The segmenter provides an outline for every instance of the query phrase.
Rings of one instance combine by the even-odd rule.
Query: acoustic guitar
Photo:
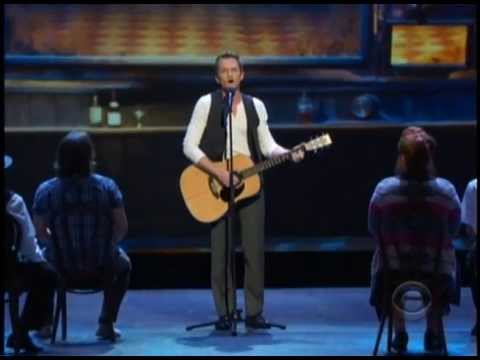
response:
[[[213,222],[221,218],[228,211],[229,188],[223,186],[220,181],[197,166],[193,164],[183,170],[180,179],[180,188],[183,199],[188,209],[194,218],[200,222],[207,223]],[[233,157],[234,174],[238,176],[241,181],[234,189],[234,199],[235,203],[254,196],[259,192],[261,187],[260,178],[258,174],[266,170],[274,167],[290,159],[293,149],[290,152],[277,156],[256,164],[255,165],[249,156],[239,154]],[[307,152],[312,151],[316,152],[318,149],[326,147],[332,144],[332,140],[328,134],[324,134],[307,142],[297,145]],[[228,159],[223,161],[214,163],[216,167],[228,170],[230,166]]]

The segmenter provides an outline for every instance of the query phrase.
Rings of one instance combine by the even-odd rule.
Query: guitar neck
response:
[[[281,164],[290,159],[291,150],[289,152],[269,159],[259,163],[255,165],[240,172],[240,175],[245,179],[249,177]]]

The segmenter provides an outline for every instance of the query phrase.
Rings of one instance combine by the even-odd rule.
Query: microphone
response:
[[[224,102],[224,108],[222,112],[223,113],[222,118],[222,128],[226,128],[226,124],[228,115],[232,112],[233,103],[233,99],[236,91],[236,88],[225,88],[224,91],[226,94],[225,98],[226,102],[225,104]]]
[[[236,92],[236,88],[227,88],[226,91],[226,95],[227,103],[230,110],[232,108],[233,98]]]
[[[230,88],[226,88],[225,90],[228,96],[233,96],[236,92],[237,89],[233,87],[228,87]]]

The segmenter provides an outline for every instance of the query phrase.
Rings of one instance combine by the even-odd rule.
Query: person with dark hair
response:
[[[465,226],[466,235],[473,244],[468,254],[468,263],[469,267],[472,297],[476,309],[478,309],[478,287],[477,264],[477,251],[476,253],[477,245],[477,179],[472,179],[467,185],[462,201],[461,207],[462,209],[462,222]],[[476,321],[471,331],[471,336],[477,336],[478,334],[477,321]]]
[[[113,277],[104,290],[104,299],[99,320],[99,326],[96,333],[99,338],[114,339],[120,336],[120,331],[114,327],[120,306],[129,285],[131,268],[131,263],[126,253],[117,245],[127,234],[128,224],[124,206],[123,196],[114,180],[94,172],[95,161],[95,152],[92,141],[86,132],[72,131],[59,142],[54,166],[57,176],[41,183],[35,193],[33,208],[34,221],[39,238],[46,243],[46,256],[55,266],[59,266],[57,255],[69,259],[68,255],[70,251],[81,251],[78,249],[87,249],[87,255],[81,264],[62,264],[62,267],[81,271],[98,269],[102,256],[112,255],[111,264]],[[79,216],[74,214],[68,223],[70,238],[65,232],[59,222],[61,217],[56,215],[66,214],[66,209],[79,206],[94,209],[99,215]],[[58,231],[58,250],[51,241],[52,231],[54,227],[63,229]],[[100,239],[106,239],[107,250]]]
[[[432,274],[436,269],[445,286],[438,298],[434,296],[433,301],[442,305],[443,314],[449,313],[449,304],[458,305],[460,292],[453,239],[459,227],[460,219],[460,201],[454,186],[448,180],[436,176],[433,154],[437,146],[434,138],[423,129],[418,127],[409,127],[402,132],[398,145],[398,156],[395,169],[396,176],[385,178],[377,184],[369,204],[368,221],[369,231],[378,243],[371,263],[371,287],[370,304],[376,307],[378,316],[383,313],[383,285],[384,267],[382,255],[386,258],[390,270],[398,270],[407,263],[408,270]],[[425,350],[436,351],[441,349],[443,345],[440,334],[442,323],[442,316],[429,310],[427,314],[427,329],[425,335]],[[392,345],[397,352],[403,352],[407,349],[408,339],[403,314],[394,311],[393,320],[395,335]],[[441,251],[437,270],[436,268],[437,250],[440,246]],[[384,243],[384,253],[382,254],[379,239]],[[428,211],[429,215],[425,215],[424,211]]]
[[[26,205],[22,197],[17,193],[9,189],[5,189],[5,196],[6,216],[10,216],[12,221],[17,225],[18,237],[20,244],[12,242],[15,249],[6,249],[7,252],[13,251],[12,256],[15,256],[15,269],[5,269],[11,272],[8,276],[15,276],[15,282],[19,287],[27,290],[27,297],[17,326],[20,335],[16,337],[12,334],[8,337],[6,345],[11,348],[16,347],[31,352],[38,352],[43,349],[34,343],[29,334],[29,330],[38,330],[42,332],[49,328],[52,322],[53,306],[49,300],[53,296],[57,281],[57,273],[46,260],[39,246],[32,221]],[[4,155],[4,169],[9,168],[14,163],[10,156]],[[14,236],[14,232],[9,235]]]
[[[257,98],[245,94],[240,91],[240,85],[246,75],[238,54],[227,52],[218,56],[215,61],[215,79],[220,88],[199,98],[194,108],[183,143],[183,150],[186,157],[200,168],[217,179],[223,186],[228,188],[230,183],[229,171],[215,166],[213,162],[217,162],[227,159],[229,146],[229,120],[225,121],[225,104],[228,93],[233,93],[232,109],[233,155],[242,154],[249,156],[256,163],[267,157],[275,157],[289,151],[277,144],[271,134],[267,122],[268,116],[264,103]],[[236,222],[242,226],[239,230],[245,258],[245,279],[244,283],[246,312],[246,326],[253,329],[269,328],[269,325],[263,317],[264,293],[264,194],[262,189],[259,194],[236,205]],[[225,234],[226,220],[225,216],[212,224],[211,231],[211,280],[215,305],[219,318],[216,324],[216,330],[230,330],[229,315],[233,316],[235,311],[234,296],[232,286],[232,273],[229,274],[228,289],[228,301],[230,309],[226,310],[225,297],[225,251],[226,243]],[[292,153],[292,161],[301,161],[305,152],[300,148]],[[233,180],[235,186],[240,183],[236,175]],[[233,240],[229,239],[228,247],[232,248]]]

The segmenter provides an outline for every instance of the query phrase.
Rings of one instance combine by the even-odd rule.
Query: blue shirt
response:
[[[107,251],[113,249],[111,214],[113,209],[124,206],[122,194],[113,179],[97,174],[93,174],[88,177],[80,178],[53,178],[41,183],[35,194],[33,206],[33,213],[44,218],[53,233],[55,232],[64,268],[79,271],[91,270],[103,263]],[[46,256],[49,260],[56,262],[56,249],[51,242],[47,242]],[[68,213],[66,209],[79,206],[90,209],[87,214]],[[94,216],[96,210],[100,216]]]

